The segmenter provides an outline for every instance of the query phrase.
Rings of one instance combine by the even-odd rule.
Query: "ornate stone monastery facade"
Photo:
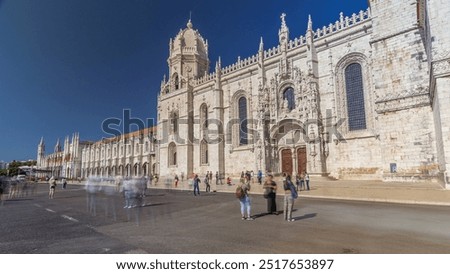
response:
[[[368,9],[348,16],[336,13],[338,19],[325,26],[313,26],[313,19],[309,18],[306,33],[302,35],[289,33],[289,18],[282,14],[279,32],[279,44],[268,48],[261,39],[259,46],[255,45],[255,54],[224,67],[219,58],[211,72],[207,42],[194,27],[191,21],[169,43],[169,77],[162,82],[158,103],[158,147],[156,172],[163,176],[198,173],[203,175],[208,171],[218,172],[223,176],[237,176],[244,170],[298,173],[305,171],[313,175],[337,178],[379,179],[389,181],[429,179],[448,182],[450,164],[450,33],[445,28],[450,25],[450,6],[447,0],[370,0]]]

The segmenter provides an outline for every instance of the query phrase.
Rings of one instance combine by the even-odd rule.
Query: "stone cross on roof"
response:
[[[282,25],[285,26],[286,24],[285,20],[286,14],[284,13],[282,13],[280,17],[282,21]]]

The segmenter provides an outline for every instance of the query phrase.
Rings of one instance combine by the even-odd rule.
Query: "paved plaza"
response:
[[[67,190],[58,189],[53,200],[47,199],[47,184],[39,184],[36,196],[8,200],[0,209],[2,238],[0,245],[0,253],[201,253],[225,254],[230,253],[427,253],[450,253],[450,235],[447,229],[450,225],[449,207],[424,205],[402,204],[300,197],[296,202],[293,216],[296,221],[291,223],[284,222],[282,215],[265,215],[266,201],[260,194],[252,194],[252,211],[255,221],[241,221],[238,201],[232,193],[212,192],[195,197],[188,190],[149,189],[144,208],[123,209],[123,199],[117,195],[112,203],[102,196],[97,197],[95,215],[87,211],[86,194],[82,185],[70,184]],[[278,210],[282,211],[282,196],[277,198]],[[312,188],[310,196],[317,192],[317,187]]]

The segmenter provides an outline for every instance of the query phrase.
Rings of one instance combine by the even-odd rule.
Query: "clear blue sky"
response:
[[[305,34],[308,14],[312,15],[314,30],[337,20],[341,11],[348,15],[368,7],[367,0],[226,0],[221,1],[201,0],[192,1],[182,0],[165,1],[143,0],[0,0],[0,159],[5,161],[35,159],[38,142],[43,135],[46,145],[46,153],[52,152],[57,140],[78,131],[82,140],[98,140],[107,136],[101,129],[101,122],[110,117],[122,117],[122,109],[131,109],[131,115],[142,119],[156,118],[156,101],[162,76],[167,73],[168,41],[185,27],[191,10],[193,26],[209,41],[209,56],[213,69],[215,61],[221,56],[223,66],[236,62],[238,56],[244,58],[257,53],[260,37],[264,37],[265,48],[277,46],[281,12],[285,12],[291,39]]]

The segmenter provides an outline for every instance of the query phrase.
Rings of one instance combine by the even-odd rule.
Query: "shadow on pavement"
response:
[[[150,207],[164,205],[169,204],[167,203],[154,203],[150,204],[146,204],[143,206],[141,207]]]
[[[294,219],[297,221],[307,219],[314,218],[319,214],[315,213],[311,213],[313,214],[305,214],[305,215],[293,218]]]

